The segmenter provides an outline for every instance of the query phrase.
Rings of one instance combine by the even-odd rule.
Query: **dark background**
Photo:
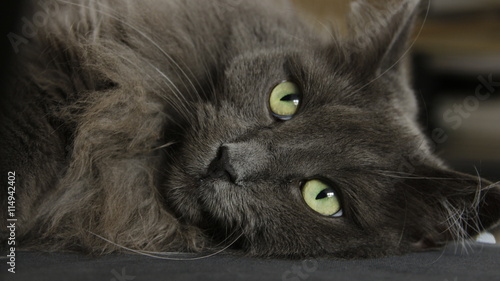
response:
[[[13,58],[14,54],[11,44],[7,36],[10,32],[15,32],[19,34],[17,26],[18,21],[21,17],[21,6],[26,1],[3,0],[5,1],[0,1],[0,85],[1,93],[5,92],[4,91],[5,76],[9,62]]]

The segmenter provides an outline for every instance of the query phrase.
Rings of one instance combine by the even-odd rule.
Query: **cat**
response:
[[[299,17],[286,1],[188,0],[49,0],[30,2],[31,13],[24,17],[18,32],[7,35],[16,53],[1,107],[1,174],[16,194],[1,193],[1,210],[15,204],[15,245],[19,248],[46,251],[76,251],[102,255],[119,250],[203,252],[228,248],[250,256],[294,258],[307,257],[351,258],[377,257],[433,249],[454,240],[462,240],[496,225],[500,219],[500,187],[483,179],[449,170],[435,154],[417,121],[418,110],[405,57],[409,44],[413,23],[421,7],[418,0],[388,1],[383,4],[353,1],[347,37],[333,31],[325,38]],[[7,212],[1,211],[2,247],[8,245]]]

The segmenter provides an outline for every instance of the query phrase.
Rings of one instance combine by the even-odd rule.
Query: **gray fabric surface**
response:
[[[1,258],[0,280],[48,280],[52,281],[63,280],[103,280],[116,281],[149,280],[290,280],[298,281],[303,280],[398,280],[453,281],[476,280],[500,280],[500,246],[476,243],[465,246],[451,245],[442,250],[376,259],[343,261],[323,259],[317,260],[292,260],[264,259],[243,257],[230,253],[226,253],[199,260],[183,261],[162,260],[133,254],[117,254],[100,257],[90,257],[79,254],[57,253],[23,252],[16,253],[16,274],[8,273],[5,255]]]

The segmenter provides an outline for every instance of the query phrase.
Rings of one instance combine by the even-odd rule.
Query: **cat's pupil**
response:
[[[283,96],[280,100],[280,101],[289,102],[293,102],[296,107],[299,103],[300,102],[300,98],[298,94],[290,94]]]
[[[318,200],[319,200],[329,197],[327,198],[334,197],[335,195],[335,194],[332,190],[328,189],[325,189],[323,190],[319,193],[318,194],[315,199]]]

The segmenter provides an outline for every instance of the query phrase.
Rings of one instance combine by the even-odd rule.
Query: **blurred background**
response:
[[[421,95],[424,108],[422,119],[429,135],[437,129],[442,129],[449,138],[437,146],[438,153],[454,168],[473,174],[477,174],[494,181],[500,181],[500,0],[435,0],[431,1],[427,19],[423,14],[419,24],[423,26],[421,32],[417,37],[413,52],[413,60],[415,80],[415,88]]]
[[[411,59],[413,63],[414,88],[421,108],[420,121],[436,147],[436,152],[454,169],[483,177],[495,181],[500,181],[500,0],[433,0],[422,4],[423,8],[415,28]],[[292,0],[320,30],[332,23],[338,25],[340,30],[345,30],[345,16],[349,10],[350,0]],[[382,1],[369,0],[381,5]]]

